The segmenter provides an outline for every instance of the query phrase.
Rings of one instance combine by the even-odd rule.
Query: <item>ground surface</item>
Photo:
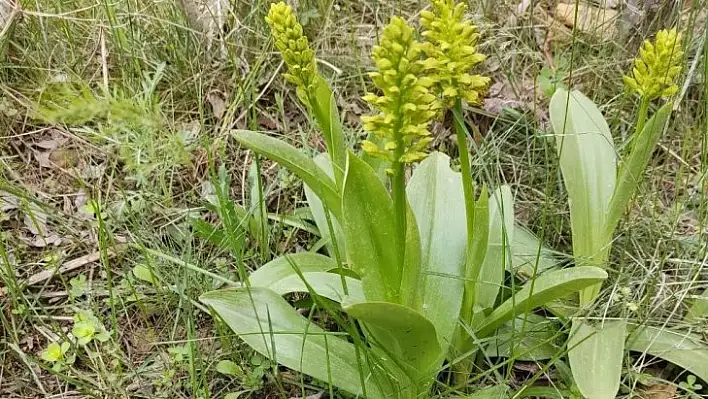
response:
[[[21,1],[19,10],[0,2],[0,397],[219,398],[234,392],[253,398],[302,396],[300,378],[287,369],[278,371],[206,314],[196,298],[222,283],[184,266],[185,262],[228,279],[239,279],[230,253],[196,236],[189,220],[219,221],[205,205],[219,183],[219,168],[231,179],[226,187],[232,200],[249,207],[254,201],[255,158],[231,139],[232,129],[268,130],[313,154],[324,150],[323,140],[309,123],[293,89],[281,78],[281,58],[273,51],[264,20],[268,1],[201,2],[73,0]],[[641,193],[618,232],[612,256],[611,281],[602,295],[609,312],[632,311],[639,319],[676,326],[690,300],[707,286],[708,232],[708,136],[703,53],[706,1],[626,3],[570,16],[552,2],[473,1],[470,8],[483,36],[480,51],[489,55],[480,72],[494,79],[484,106],[467,109],[466,118],[480,127],[482,136],[472,158],[481,182],[510,184],[515,192],[517,219],[559,252],[571,252],[568,208],[552,143],[548,139],[547,92],[557,81],[581,89],[601,106],[619,144],[631,133],[637,100],[623,89],[622,79],[642,40],[662,28],[678,25],[686,36],[686,65],[674,120],[652,158]],[[395,12],[415,21],[425,2],[300,0],[297,11],[317,53],[319,67],[334,88],[353,148],[364,137],[359,118],[370,110],[360,98],[369,86],[370,51],[381,28]],[[251,270],[279,254],[310,249],[318,240],[306,231],[275,218],[267,238],[245,237],[243,261]],[[676,371],[664,363],[635,358],[623,381],[623,395],[664,398],[682,395]],[[299,181],[267,160],[260,163],[267,212],[293,216],[303,205],[304,195]],[[530,380],[559,385],[558,371],[546,372],[542,363],[518,362],[505,366],[503,374],[486,372],[459,391],[502,383],[516,390]],[[89,323],[96,333],[85,348],[68,350],[63,365],[41,359],[49,343],[76,334],[77,317]],[[458,147],[446,124],[434,127],[436,147],[454,156]],[[312,381],[304,391],[319,398],[323,385]],[[708,334],[708,324],[696,324],[690,327]],[[223,360],[232,361],[231,368],[216,367]]]

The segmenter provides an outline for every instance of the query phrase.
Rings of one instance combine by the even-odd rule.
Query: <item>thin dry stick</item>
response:
[[[98,251],[93,253],[71,260],[65,263],[57,269],[45,270],[30,277],[27,281],[27,286],[35,285],[39,283],[44,282],[52,278],[57,274],[63,274],[82,267],[86,265],[100,260],[100,251]],[[108,256],[111,257],[115,255],[117,251],[115,248],[114,250],[108,251]]]

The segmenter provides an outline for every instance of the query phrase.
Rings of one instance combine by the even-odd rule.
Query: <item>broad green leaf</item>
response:
[[[315,100],[312,106],[312,111],[323,134],[329,153],[334,165],[333,171],[337,185],[341,185],[342,183],[346,161],[347,151],[344,138],[343,128],[340,119],[336,101],[330,88],[326,81],[317,75],[316,79]]]
[[[335,237],[332,237],[324,207],[321,201],[317,195],[306,183],[304,186],[305,195],[314,220],[320,232],[321,237],[329,239],[328,247],[328,253],[333,257],[335,256],[332,244],[336,238],[337,248],[341,257],[345,257],[346,253],[345,242],[341,226],[337,219],[332,216],[330,218],[331,226]],[[314,158],[315,163],[326,173],[331,177],[334,178],[332,166],[328,154],[320,154]]]
[[[149,266],[144,264],[137,264],[132,270],[133,275],[137,278],[154,286],[158,286],[158,280],[157,278]]]
[[[234,362],[229,360],[223,360],[218,363],[216,367],[216,371],[222,374],[232,376],[244,376],[244,371],[240,366]]]
[[[670,116],[673,104],[669,102],[663,106],[647,121],[638,137],[633,137],[632,148],[631,152],[622,160],[617,181],[617,186],[611,201],[606,222],[606,235],[612,237],[614,231],[643,178],[645,170]]]
[[[486,354],[491,357],[512,357],[516,360],[525,361],[538,361],[550,359],[557,355],[561,349],[556,343],[559,333],[558,326],[547,318],[531,313],[514,319],[501,326],[486,347]]]
[[[345,302],[342,307],[349,315],[363,322],[366,326],[380,342],[376,342],[383,350],[396,356],[410,372],[415,380],[421,383],[427,383],[426,379],[432,379],[434,373],[441,364],[443,359],[443,353],[439,344],[436,330],[432,323],[417,311],[401,305],[387,302],[371,302],[349,303]]]
[[[273,260],[260,267],[254,272],[250,274],[249,279],[251,286],[258,287],[267,287],[276,282],[293,275],[297,275],[298,270],[300,273],[315,272],[326,272],[337,268],[337,263],[331,258],[321,255],[309,252],[303,252],[292,254],[284,255]]]
[[[589,286],[602,283],[607,277],[607,273],[598,267],[582,266],[559,270],[550,271],[525,284],[517,293],[499,306],[487,317],[477,331],[478,337],[485,337],[489,335],[506,322],[518,315],[529,313],[534,309],[556,299],[561,298]]]
[[[342,278],[339,274],[322,272],[306,272],[301,275],[294,274],[273,282],[266,287],[281,295],[296,292],[309,293],[308,285],[316,294],[341,303],[347,295],[356,301],[364,301],[365,298],[361,281],[350,277],[345,277],[346,281],[348,294],[346,294],[342,285]]]
[[[697,296],[693,299],[692,304],[689,308],[687,313],[685,317],[685,321],[694,322],[708,319],[708,290],[704,290],[702,294]]]
[[[447,155],[437,152],[432,154],[416,168],[407,186],[407,196],[418,227],[421,244],[421,260],[418,278],[402,288],[402,292],[411,291],[416,297],[415,306],[436,328],[439,340],[445,352],[450,342],[459,317],[464,287],[464,266],[466,246],[466,230],[464,198],[460,174],[452,171],[449,165],[450,159]],[[405,285],[409,274],[407,269],[403,280]]]
[[[345,234],[349,260],[354,271],[360,274],[367,300],[382,300],[396,303],[399,302],[403,263],[398,249],[402,244],[397,237],[393,203],[386,189],[368,165],[350,153],[342,196],[343,228]]]
[[[576,265],[587,265],[604,267],[609,253],[611,236],[606,235],[605,227],[610,203],[616,184],[616,152],[608,125],[598,108],[592,101],[578,91],[569,92],[563,89],[558,89],[550,101],[550,117],[555,136],[564,183],[568,194],[571,222],[573,250]],[[596,297],[600,287],[596,286],[581,293],[581,304],[587,303]]]
[[[679,366],[703,380],[708,382],[708,345],[699,335],[676,332],[662,328],[647,326],[630,326],[631,332],[627,340],[626,345],[628,350],[647,354],[661,358]]]
[[[239,143],[259,154],[278,163],[303,180],[338,219],[341,214],[341,204],[336,185],[328,175],[316,165],[314,161],[296,148],[282,141],[257,132],[241,130],[235,132],[234,136]]]
[[[211,307],[241,339],[259,353],[284,366],[303,373],[356,395],[363,395],[359,368],[363,370],[368,397],[379,398],[385,397],[374,383],[366,361],[357,357],[354,345],[336,337],[325,331],[297,313],[282,297],[270,290],[263,288],[252,288],[250,291],[244,288],[210,291],[199,299]]]
[[[481,269],[475,294],[475,305],[481,310],[489,309],[493,307],[502,284],[506,265],[511,263],[511,249],[513,245],[514,217],[514,201],[510,186],[502,186],[493,193],[489,207],[489,237],[487,243],[486,255]]]
[[[516,224],[514,230],[514,240],[512,250],[512,255],[513,271],[521,278],[525,280],[532,278],[536,275],[560,265],[561,261],[557,257],[555,252],[540,242],[538,238],[529,230]]]
[[[620,384],[626,335],[626,322],[622,320],[605,321],[602,326],[594,327],[581,319],[574,318],[568,343],[568,356],[573,378],[583,396],[589,399],[612,399],[616,397]]]

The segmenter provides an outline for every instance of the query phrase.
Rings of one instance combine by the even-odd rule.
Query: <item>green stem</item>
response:
[[[393,172],[392,181],[392,196],[394,206],[396,229],[400,267],[401,277],[402,275],[405,262],[406,223],[406,211],[407,203],[405,189],[405,164],[401,162],[394,162],[392,165]],[[395,153],[396,159],[400,159],[399,148],[403,148],[402,139]]]
[[[468,249],[472,247],[474,226],[475,207],[474,186],[471,172],[471,168],[467,144],[467,131],[463,125],[461,100],[457,99],[453,112],[455,113],[455,124],[460,162],[460,166],[462,177],[463,190],[465,199],[466,220],[467,232],[467,245]]]
[[[464,124],[464,120],[462,116],[462,104],[460,99],[457,99],[453,112],[458,148],[460,163],[462,184],[465,201],[467,240],[466,244],[465,287],[463,298],[462,315],[463,322],[472,323],[475,293],[481,264],[477,265],[475,253],[476,249],[474,233],[475,229],[476,207],[474,191],[474,184],[471,172],[471,165],[468,151],[467,140],[468,131]]]
[[[632,140],[636,140],[639,134],[643,131],[648,115],[649,104],[650,102],[648,98],[642,97],[641,103],[639,111],[637,118],[635,131]]]

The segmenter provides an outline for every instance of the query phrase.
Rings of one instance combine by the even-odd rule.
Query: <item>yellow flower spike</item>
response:
[[[471,75],[469,71],[487,58],[476,51],[476,46],[479,36],[476,26],[463,18],[467,7],[463,4],[455,4],[455,0],[431,0],[432,11],[425,11],[421,13],[421,23],[425,29],[423,35],[427,40],[422,49],[428,58],[426,66],[436,83],[436,90],[441,96],[446,107],[451,107],[460,96],[471,105],[479,103],[490,82],[490,78],[477,75]]]
[[[670,30],[663,30],[657,33],[654,44],[645,40],[639,51],[639,57],[634,62],[631,76],[623,76],[624,81],[628,88],[650,101],[660,97],[670,97],[678,91],[676,80],[682,69],[680,64],[682,60],[683,53],[681,47],[682,36],[675,28]]]
[[[414,29],[399,17],[394,17],[383,31],[380,44],[373,49],[373,60],[379,71],[368,74],[381,94],[368,93],[362,98],[380,112],[375,115],[362,117],[364,129],[376,136],[381,145],[366,140],[362,144],[362,149],[368,154],[391,162],[410,163],[417,162],[425,158],[425,150],[430,141],[428,126],[438,111],[435,97],[430,91],[431,79],[420,77],[426,68],[425,63],[420,59],[422,54],[422,44],[414,39]]]
[[[283,2],[271,4],[268,15],[265,19],[271,29],[271,34],[274,39],[276,48],[280,51],[289,71],[283,75],[287,80],[294,84],[301,90],[308,92],[312,90],[315,84],[316,68],[314,53],[310,47],[308,39],[304,35],[302,26],[297,20],[291,7]]]

